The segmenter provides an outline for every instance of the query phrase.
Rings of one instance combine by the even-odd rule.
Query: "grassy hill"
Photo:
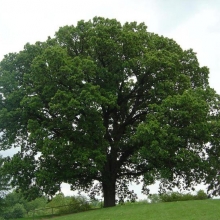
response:
[[[57,220],[92,220],[153,220],[216,220],[220,219],[220,200],[195,200],[193,201],[186,201],[165,203],[149,204],[139,204],[141,203],[133,204],[128,204],[114,207],[110,208],[106,208],[79,213],[55,218]]]

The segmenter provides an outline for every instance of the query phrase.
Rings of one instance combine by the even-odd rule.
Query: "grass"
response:
[[[147,220],[145,219],[152,220],[212,220],[220,220],[220,200],[195,200],[193,201],[169,202],[170,203],[144,204],[140,203],[134,204],[129,204],[108,208],[106,208],[68,215],[58,217],[54,217],[53,219],[60,220],[83,220],[87,219],[92,220]]]

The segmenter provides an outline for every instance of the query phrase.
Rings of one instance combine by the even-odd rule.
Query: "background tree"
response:
[[[218,101],[212,103],[212,111],[211,116],[212,114],[212,119],[210,123],[212,127],[212,133],[210,141],[210,145],[208,149],[207,148],[208,161],[208,165],[209,169],[208,174],[205,179],[205,183],[208,184],[208,190],[210,194],[216,196],[220,195],[220,147],[219,149],[220,143],[220,118],[219,109],[218,111],[220,105],[219,101],[220,99],[216,100]]]
[[[27,202],[24,198],[20,192],[13,191],[9,193],[8,192],[4,199],[5,205],[4,209],[2,210],[1,215],[2,215],[4,219],[12,219],[24,217],[25,211],[24,204],[28,203]]]
[[[24,217],[24,215],[29,213],[29,212],[39,208],[45,208],[47,203],[47,199],[44,197],[37,198],[34,200],[28,201],[24,198],[23,194],[19,191],[12,190],[14,191],[7,193],[7,194],[4,198],[5,206],[3,211],[2,209],[1,215],[6,219],[11,219]]]
[[[176,185],[180,187],[189,186],[203,179],[208,166],[205,164],[207,144],[212,136],[212,127],[210,121],[217,119],[210,112],[213,102],[218,102],[218,97],[208,84],[208,68],[200,67],[195,53],[191,49],[185,51],[173,40],[148,32],[144,23],[139,24],[133,22],[122,25],[116,20],[96,17],[91,21],[81,21],[75,26],[66,26],[59,29],[54,38],[50,38],[45,42],[38,42],[34,45],[26,44],[23,51],[6,55],[0,64],[0,92],[1,96],[0,111],[1,148],[6,149],[12,146],[20,147],[21,151],[8,160],[5,169],[14,177],[12,183],[33,197],[43,193],[52,195],[60,190],[60,183],[65,182],[71,184],[72,189],[90,191],[92,197],[102,189],[105,207],[114,206],[116,195],[125,197],[129,195],[128,184],[132,181],[144,181],[143,191],[147,192],[146,186],[157,180],[161,180],[164,188]],[[100,183],[94,186],[94,180]]]
[[[2,212],[6,205],[5,201],[5,197],[7,193],[10,189],[11,188],[10,185],[10,178],[9,176],[4,174],[3,171],[4,159],[0,154],[0,213],[2,213]],[[1,217],[1,214],[0,215]]]

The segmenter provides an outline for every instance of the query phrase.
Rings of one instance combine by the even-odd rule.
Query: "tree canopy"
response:
[[[128,186],[131,181],[144,181],[143,190],[147,191],[147,186],[159,179],[165,188],[173,186],[188,187],[197,182],[204,180],[209,162],[207,158],[207,153],[218,141],[212,128],[219,120],[219,96],[209,86],[208,80],[209,72],[208,67],[200,67],[196,54],[192,49],[183,50],[174,40],[148,32],[145,24],[133,22],[122,24],[114,19],[96,17],[89,21],[79,21],[76,26],[64,26],[59,29],[54,38],[50,38],[46,41],[33,44],[26,44],[22,52],[6,54],[0,65],[0,117],[1,149],[7,149],[13,147],[20,147],[21,151],[10,158],[5,166],[8,172],[14,177],[12,184],[33,196],[39,193],[52,195],[59,191],[62,181],[71,184],[72,189],[88,191],[92,197],[102,190],[104,197],[104,207],[115,205],[115,196],[124,197],[129,194]]]

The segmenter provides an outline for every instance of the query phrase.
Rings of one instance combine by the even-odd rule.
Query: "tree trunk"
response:
[[[115,206],[115,190],[116,182],[115,180],[111,180],[111,181],[103,183],[102,182],[103,187],[104,201],[104,207],[110,207]]]

